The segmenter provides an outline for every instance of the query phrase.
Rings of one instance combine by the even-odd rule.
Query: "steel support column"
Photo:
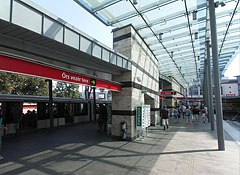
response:
[[[205,59],[204,62],[204,79],[203,83],[204,82],[203,86],[204,90],[203,88],[204,103],[204,106],[206,106],[208,102],[208,94],[207,79],[207,63]]]
[[[216,115],[217,127],[218,145],[218,149],[221,150],[225,150],[224,136],[223,129],[223,124],[222,105],[221,100],[220,81],[219,71],[218,56],[218,48],[217,37],[216,24],[215,7],[214,0],[209,0],[209,9],[210,23],[211,33],[212,53],[213,64],[214,84],[215,97]]]
[[[208,109],[208,113],[211,124],[211,130],[215,130],[214,119],[213,103],[213,99],[212,82],[211,68],[210,51],[209,40],[207,41],[206,41],[207,57],[207,67],[208,83],[208,87],[209,91],[207,92],[209,92],[208,97],[209,104]]]
[[[203,61],[205,62],[205,66],[204,71],[205,69],[205,74],[206,82],[205,80],[206,85],[207,86],[205,86],[207,90],[206,95],[206,102],[205,107],[206,105],[208,109],[207,114],[208,122],[211,122],[212,121],[209,115],[209,111],[210,105],[209,99],[210,97],[209,96],[211,89],[209,89],[208,84],[209,77],[208,74],[208,69],[207,58]]]
[[[50,122],[50,127],[51,129],[54,128],[54,124],[53,113],[53,106],[52,105],[53,101],[52,86],[52,80],[47,80],[49,84],[49,97],[48,110]]]
[[[96,121],[96,96],[95,89],[97,88],[93,87],[93,116],[95,123]]]

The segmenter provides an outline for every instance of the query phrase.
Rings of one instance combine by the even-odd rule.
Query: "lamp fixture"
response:
[[[220,3],[221,7],[224,7],[226,4],[223,2]]]
[[[216,9],[218,7],[219,7],[220,4],[222,8],[223,7],[226,5],[223,1],[221,2],[217,1],[215,4]]]
[[[137,0],[133,0],[133,4],[136,5],[138,4]]]
[[[192,14],[193,21],[194,20],[198,19],[197,18],[197,11],[195,9]]]
[[[194,34],[194,38],[197,39],[198,39],[198,32],[195,32]]]
[[[133,77],[136,78],[138,82],[141,82],[141,78],[139,77]]]
[[[160,33],[159,36],[159,40],[162,41],[162,39],[163,33]]]

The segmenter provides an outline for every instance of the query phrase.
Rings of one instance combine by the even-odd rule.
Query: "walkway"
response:
[[[6,158],[0,162],[0,174],[23,175],[64,175],[68,174],[95,175],[164,175],[209,175],[213,174],[224,175],[240,175],[239,158],[239,145],[226,133],[225,138],[226,151],[218,151],[217,147],[216,132],[211,132],[209,123],[205,124],[200,123],[197,125],[190,124],[187,127],[183,121],[181,124],[172,125],[169,129],[165,131],[159,126],[151,128],[150,135],[142,141],[135,141],[131,142],[115,140],[95,132],[95,124],[84,124],[63,128],[59,128],[52,131],[44,130],[38,131],[13,138],[6,138],[3,142],[3,156]]]

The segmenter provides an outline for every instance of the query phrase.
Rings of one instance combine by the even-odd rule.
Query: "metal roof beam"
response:
[[[222,44],[219,51],[218,56],[220,56],[222,50],[226,37],[228,33],[228,31],[230,27],[234,16],[236,12],[237,6],[238,8],[239,0],[238,1],[232,14],[231,19],[229,22],[228,27],[227,25],[227,30],[226,31],[223,39]]]
[[[86,3],[82,0],[74,0],[74,1],[87,11],[94,16],[104,24],[108,26],[110,25],[108,21],[100,15],[96,13],[94,13],[92,8]]]
[[[119,2],[123,0],[107,0],[109,1],[104,1],[97,6],[92,9],[93,13],[97,13],[96,12],[106,8]]]
[[[168,33],[170,30],[171,32],[176,31],[187,27],[188,23],[187,25],[187,22],[183,22],[183,23],[171,26],[172,27],[168,27],[155,31],[157,33],[161,33],[165,34],[163,33]],[[192,27],[194,25],[198,25],[204,22],[205,22],[206,18],[200,18],[197,22],[191,23]],[[152,36],[152,35],[150,32],[149,34],[143,35],[142,34],[143,38],[153,37]]]
[[[151,23],[148,25],[152,26],[167,22],[168,21],[179,18],[185,16],[185,12],[183,11],[179,11],[181,12],[173,13],[170,15],[163,17],[165,18],[160,18],[156,19]],[[217,14],[216,13],[216,17],[217,19],[225,17],[229,15],[232,11],[232,9],[226,11],[224,11]],[[202,10],[206,10],[206,3],[202,3],[204,4],[198,5],[199,9],[198,7],[198,12]],[[138,30],[141,30],[145,28],[148,28],[144,25],[138,25],[140,26],[136,26],[137,31]],[[189,13],[192,13],[196,8],[197,10],[196,6],[195,8],[191,8],[191,10],[189,10]]]
[[[179,1],[177,0],[163,0],[160,2],[161,1],[155,2],[145,6],[138,10],[139,12],[139,13],[143,14],[150,11],[157,9],[159,9],[159,8],[174,2]],[[108,21],[112,24],[110,25],[113,25],[120,22],[130,19],[136,16],[138,16],[138,12],[134,11],[130,11],[132,12],[129,12],[117,17],[115,19]]]
[[[157,25],[163,23],[165,23],[174,19],[181,18],[179,17],[184,17],[185,15],[185,10],[181,10],[181,11],[176,12],[169,15],[167,15],[162,18],[158,18],[152,21],[153,22],[148,25],[152,26]],[[198,9],[198,12],[202,10],[205,10],[206,8],[206,2],[203,3],[196,6],[192,7],[189,9],[189,13],[194,13],[192,12],[196,9]],[[136,30],[141,30],[147,27],[144,25],[138,25],[140,26],[136,26]]]
[[[191,36],[187,33],[189,32],[187,32],[180,34],[176,35],[172,35],[171,37],[164,38],[166,39],[162,41],[167,48],[169,46],[167,45],[171,45],[173,44],[168,44],[169,40],[170,41],[174,42],[174,45],[177,45],[178,44],[177,39],[186,37]],[[152,46],[157,45],[160,43],[155,40],[154,41],[148,42],[147,42],[150,47],[154,47]],[[218,41],[221,41],[223,37],[223,31],[218,31]],[[235,33],[240,30],[237,27],[233,29],[230,29],[229,33],[231,32]],[[234,35],[236,36],[229,36],[230,39],[235,38],[240,38],[239,34]],[[200,42],[200,46],[201,45],[205,44],[205,40],[203,43]],[[198,32],[197,30],[194,30],[193,33]],[[198,43],[199,39],[197,40],[193,40]],[[189,43],[189,40],[184,40],[186,41],[180,41],[183,42],[188,41]],[[202,32],[198,33],[199,34]],[[174,41],[173,39],[174,37]],[[183,35],[185,36],[182,36]]]
[[[155,31],[157,33],[169,33],[171,30],[171,32],[179,30],[187,27],[188,24],[185,22],[183,23],[169,27],[165,28]],[[202,18],[198,19],[198,22],[194,23],[189,24],[192,26],[195,25],[198,25],[206,21],[206,18]],[[224,21],[226,22],[222,22],[218,24],[218,29],[221,28],[225,28],[229,21]],[[151,33],[147,33],[149,34],[142,35],[144,39],[147,38],[153,37]],[[234,25],[238,25],[239,23],[239,21],[240,20],[236,19],[230,24]],[[207,27],[203,27],[198,30],[199,31],[203,31],[204,33],[207,29],[207,31],[210,30],[205,28]]]

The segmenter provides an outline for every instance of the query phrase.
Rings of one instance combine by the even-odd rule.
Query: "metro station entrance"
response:
[[[18,134],[19,129],[24,130],[39,128],[49,128],[76,123],[96,121],[96,104],[105,103],[111,103],[108,101],[103,102],[99,100],[96,102],[96,96],[92,95],[94,99],[86,98],[71,99],[52,97],[52,84],[49,83],[49,97],[43,96],[34,96],[4,95],[0,95],[1,111],[1,115],[6,118],[5,122],[8,126],[9,129],[6,134]],[[34,76],[46,79],[50,82],[53,80],[58,80],[66,82],[84,85],[94,89],[93,94],[96,88],[106,89],[116,91],[121,91],[121,86],[119,83],[107,81],[102,79],[98,79],[67,70],[61,69],[52,65],[46,65],[42,63],[38,63],[25,59],[27,58],[14,57],[10,55],[1,54],[0,57],[1,64],[0,71],[20,74]],[[30,108],[34,108],[34,110],[29,110]],[[23,113],[24,109],[27,110]]]

